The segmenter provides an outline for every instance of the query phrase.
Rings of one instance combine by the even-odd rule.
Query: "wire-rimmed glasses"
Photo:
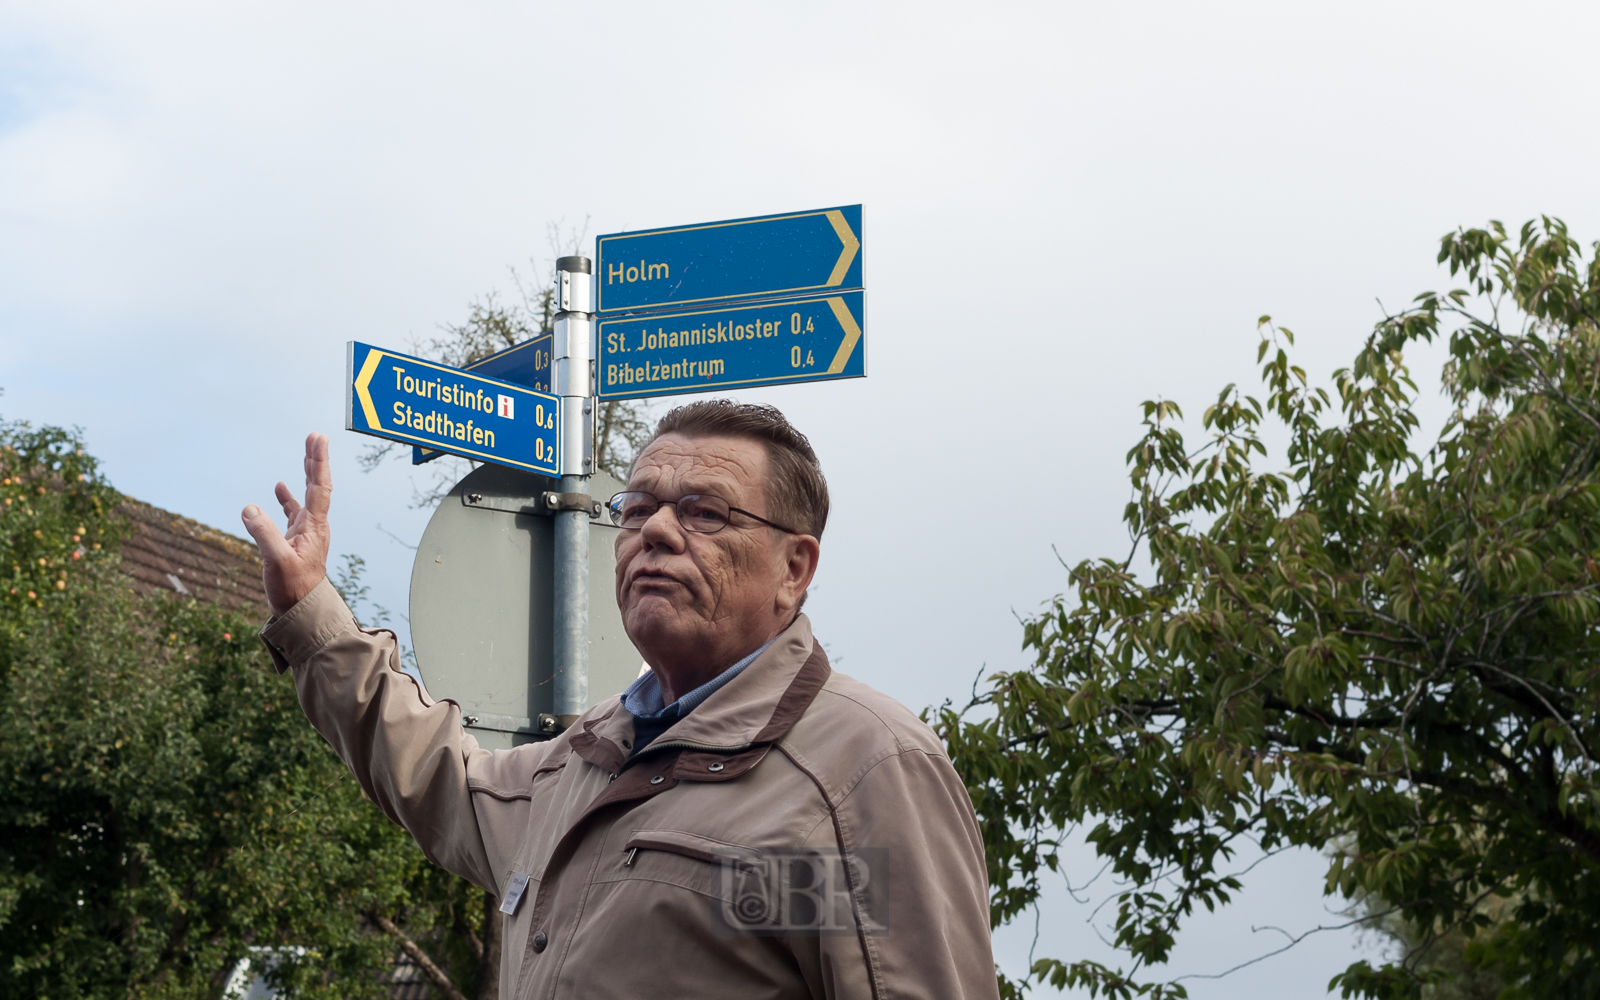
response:
[[[729,525],[732,513],[737,512],[778,530],[797,535],[795,530],[775,523],[751,512],[732,506],[720,497],[708,494],[689,494],[674,500],[662,500],[647,492],[639,491],[623,491],[612,496],[606,504],[612,523],[623,529],[638,530],[665,504],[673,504],[680,525],[687,531],[709,534],[718,532]]]

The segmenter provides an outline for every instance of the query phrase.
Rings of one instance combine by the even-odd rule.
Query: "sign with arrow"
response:
[[[648,311],[737,299],[783,296],[860,288],[862,283],[861,205],[601,236],[597,240],[598,266],[594,275],[598,315]]]
[[[512,382],[544,392],[550,392],[553,337],[546,333],[465,365],[462,370],[504,381]],[[416,446],[413,450],[413,465],[420,465],[443,456],[443,451]]]
[[[598,323],[596,363],[596,396],[601,399],[624,399],[731,388],[865,376],[864,291],[854,290],[839,294],[637,317],[603,318]]]
[[[559,476],[558,447],[559,400],[555,395],[352,341],[347,345],[346,429],[353,431],[551,476]]]

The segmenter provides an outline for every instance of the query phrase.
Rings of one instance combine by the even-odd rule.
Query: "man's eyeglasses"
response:
[[[718,496],[689,494],[674,500],[662,500],[649,493],[640,491],[626,491],[615,494],[606,504],[612,523],[624,529],[640,529],[665,504],[673,504],[679,522],[685,530],[707,534],[716,533],[729,525],[731,513],[737,512],[778,530],[788,533],[799,534],[794,529],[788,528],[747,511],[732,506]]]

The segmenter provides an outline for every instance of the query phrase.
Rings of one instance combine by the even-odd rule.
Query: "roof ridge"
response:
[[[261,578],[261,558],[254,543],[130,496],[122,494],[116,509],[134,523],[135,531],[121,542],[121,569],[136,591],[175,593],[210,604],[241,610],[270,614]]]
[[[247,555],[259,561],[259,551],[254,542],[228,533],[188,517],[164,509],[126,494],[121,494],[122,505],[144,512],[156,514],[174,524],[188,529],[190,534],[205,540],[217,542],[224,548],[237,555]]]

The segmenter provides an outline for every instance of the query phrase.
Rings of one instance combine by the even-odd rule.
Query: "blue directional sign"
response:
[[[602,318],[597,325],[597,396],[602,399],[627,399],[726,388],[859,377],[865,375],[864,292],[857,290],[838,294],[641,317]]]
[[[728,300],[858,288],[862,286],[861,205],[601,236],[597,241],[598,266],[594,274],[598,314],[613,314]]]
[[[346,429],[432,449],[552,476],[558,475],[558,397],[528,388],[352,341],[347,346]]]
[[[481,359],[463,367],[465,371],[514,383],[548,393],[551,387],[550,376],[552,360],[552,335],[547,333]],[[418,446],[413,448],[413,465],[419,465],[443,456],[445,452]]]

